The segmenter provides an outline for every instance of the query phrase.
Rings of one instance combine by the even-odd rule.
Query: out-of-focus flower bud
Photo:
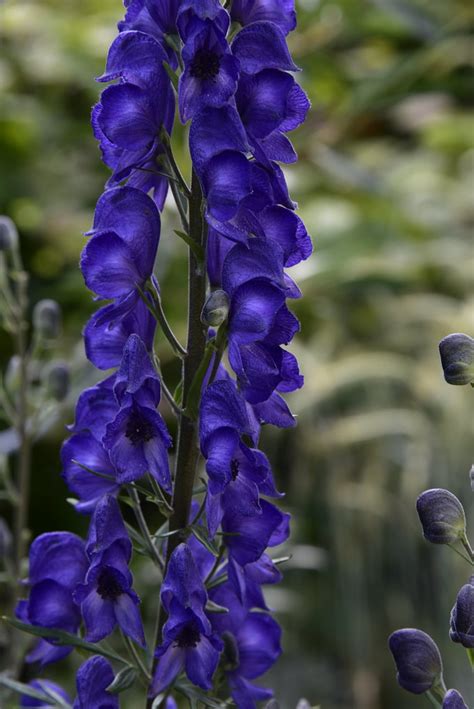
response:
[[[451,612],[450,623],[450,637],[452,641],[460,644],[469,649],[474,648],[474,577],[471,578],[470,582],[462,587],[457,596],[456,602]]]
[[[429,541],[436,544],[452,544],[463,538],[466,532],[466,519],[463,506],[456,496],[446,489],[432,489],[424,492],[417,499],[416,508],[422,525],[424,537]]]
[[[229,298],[225,291],[219,289],[212,292],[208,297],[203,307],[201,314],[201,322],[208,327],[217,327],[226,321],[229,311]]]
[[[59,402],[64,400],[69,392],[70,382],[70,370],[67,364],[62,362],[53,362],[47,372],[47,390],[50,395]]]
[[[456,385],[465,385],[474,382],[474,339],[467,335],[462,333],[455,333],[447,336],[439,343],[439,350],[445,379],[449,384]]]
[[[21,360],[18,355],[13,355],[8,362],[5,373],[4,379],[6,387],[9,392],[13,392],[17,390],[19,386],[20,380],[20,368]]]
[[[311,709],[311,705],[310,704],[306,699],[303,698],[299,700],[296,706],[296,709]]]
[[[418,629],[407,628],[395,631],[389,638],[389,646],[397,667],[397,680],[402,688],[415,694],[421,694],[441,683],[443,669],[441,656],[438,647],[429,635]]]
[[[468,709],[461,695],[458,691],[454,689],[449,689],[445,695],[443,701],[442,709]]]
[[[59,335],[61,324],[61,311],[57,302],[50,299],[45,299],[38,302],[35,306],[33,312],[33,324],[35,329],[39,336],[48,339],[54,339]]]
[[[471,488],[474,493],[474,465],[472,465],[470,471],[470,476]]]
[[[15,248],[18,243],[18,233],[14,222],[7,216],[0,215],[0,251],[6,251]]]
[[[12,547],[12,535],[9,528],[4,519],[0,516],[0,560],[9,557],[11,553]]]

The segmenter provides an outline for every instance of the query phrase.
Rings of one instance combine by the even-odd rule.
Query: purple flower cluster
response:
[[[160,216],[170,183],[176,198],[176,167],[170,145],[176,106],[182,123],[190,121],[189,144],[194,174],[199,181],[206,238],[203,271],[207,274],[209,299],[219,292],[225,303],[217,334],[202,317],[210,357],[200,381],[195,415],[188,408],[179,415],[193,420],[207,474],[205,499],[194,502],[178,544],[168,540],[155,552],[166,560],[160,596],[165,618],[151,676],[150,697],[169,689],[182,672],[204,692],[212,689],[215,674],[224,680],[237,706],[252,707],[273,693],[253,683],[274,664],[280,653],[280,628],[269,612],[261,587],[278,582],[282,576],[266,550],[287,540],[290,518],[271,501],[280,498],[268,458],[257,448],[262,424],[291,428],[296,422],[281,394],[299,389],[304,382],[295,357],[286,348],[300,327],[286,303],[302,294],[286,270],[311,255],[311,241],[290,197],[280,163],[292,163],[298,158],[286,134],[304,121],[310,103],[291,73],[296,71],[285,38],[296,24],[293,0],[233,0],[230,13],[216,0],[126,0],[126,14],[108,54],[106,69],[99,81],[108,83],[92,113],[92,126],[111,176],[99,201],[80,263],[86,285],[98,300],[108,301],[93,314],[84,331],[86,356],[98,369],[115,371],[80,395],[70,437],[62,447],[63,478],[75,497],[77,512],[92,515],[87,542],[64,532],[38,538],[30,549],[30,599],[20,602],[18,616],[33,625],[77,633],[83,625],[87,642],[98,643],[118,628],[138,646],[145,647],[145,637],[130,569],[132,545],[122,519],[118,497],[149,485],[165,504],[173,504],[176,480],[171,475],[167,452],[173,443],[158,409],[162,387],[153,352],[159,287],[153,272],[160,239]],[[31,656],[47,665],[72,649],[43,638]],[[77,707],[95,707],[99,701],[88,696],[84,676],[102,659],[94,657],[79,670]],[[219,362],[226,346],[229,370]],[[114,698],[99,706],[116,706]]]

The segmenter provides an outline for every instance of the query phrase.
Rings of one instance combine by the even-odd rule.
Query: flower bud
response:
[[[442,709],[468,709],[461,695],[458,691],[454,689],[449,689],[445,695],[443,701]]]
[[[449,384],[456,385],[465,385],[474,382],[474,339],[467,335],[462,333],[455,333],[447,336],[439,343],[439,350],[445,379]]]
[[[0,218],[0,251],[5,251],[10,250],[16,247],[18,243],[18,233],[14,222],[9,217],[1,215]]]
[[[397,679],[401,687],[415,694],[420,694],[429,690],[434,686],[440,683],[442,676],[442,661],[438,647],[429,635],[418,629],[407,628],[395,631],[389,638],[389,646],[395,661],[398,670]]]
[[[54,339],[59,335],[61,323],[61,311],[57,302],[50,299],[45,299],[38,302],[35,306],[33,312],[33,325],[39,336],[48,339]]]
[[[229,311],[229,297],[225,291],[219,289],[210,293],[203,307],[201,314],[201,322],[208,327],[217,327],[226,321]]]
[[[12,535],[9,528],[4,519],[0,516],[0,560],[4,559],[10,556],[12,548]]]
[[[457,497],[448,490],[440,489],[432,489],[424,492],[418,497],[416,505],[425,538],[432,543],[439,544],[452,544],[464,537],[466,530],[466,521],[464,509]]]
[[[4,379],[6,387],[10,393],[15,392],[18,388],[20,384],[20,370],[21,360],[18,355],[13,355],[8,362],[5,373]]]
[[[50,367],[47,374],[47,388],[48,392],[56,401],[60,402],[64,400],[69,392],[70,378],[70,371],[67,364],[60,362],[55,362]]]
[[[474,577],[472,577],[470,582],[462,587],[459,592],[454,606],[451,612],[450,623],[450,637],[453,642],[460,643],[466,648],[470,649],[474,648]]]
[[[311,705],[310,704],[306,699],[303,698],[299,700],[296,706],[296,709],[311,709]]]
[[[474,493],[474,464],[472,467],[471,465],[470,474],[471,489]]]

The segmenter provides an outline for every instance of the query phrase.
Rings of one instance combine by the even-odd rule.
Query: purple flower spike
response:
[[[454,689],[449,689],[445,695],[443,701],[442,709],[469,709],[460,693]]]
[[[389,646],[395,661],[398,670],[397,679],[402,688],[417,695],[423,693],[442,682],[442,662],[438,647],[429,635],[420,630],[408,628],[395,631],[389,638]]]
[[[100,656],[93,656],[81,665],[76,675],[77,696],[72,709],[119,709],[119,701],[118,697],[111,694],[106,691],[107,687],[111,684],[114,678],[114,674],[110,665],[106,659]]]
[[[457,597],[456,602],[451,612],[450,625],[450,637],[453,642],[461,643],[465,647],[469,649],[474,648],[474,577],[472,577],[470,583],[464,585],[460,590]]]
[[[424,537],[429,541],[436,544],[453,544],[465,536],[466,530],[466,519],[463,506],[456,496],[446,489],[432,489],[424,492],[418,497],[416,505],[418,514],[422,525]]]

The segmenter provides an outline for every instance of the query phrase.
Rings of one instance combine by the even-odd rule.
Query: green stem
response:
[[[132,503],[136,519],[141,532],[147,544],[151,557],[160,570],[163,571],[163,562],[157,550],[149,530],[141,508],[140,499],[137,491],[132,484],[127,486],[127,487]]]
[[[468,555],[471,562],[472,563],[474,563],[474,552],[471,546],[466,534],[465,534],[463,538],[462,537],[461,542]]]
[[[148,684],[151,678],[149,673],[133,642],[131,640],[122,630],[121,635],[124,643],[130,655],[133,659],[143,678]]]
[[[195,475],[199,454],[196,422],[184,412],[180,415],[175,470],[175,481],[172,505],[173,511],[169,523],[169,531],[182,531],[168,538],[165,571],[171,555],[180,542],[188,524],[193,492]],[[188,325],[187,354],[183,361],[183,408],[186,409],[193,381],[204,355],[206,344],[206,335],[200,321],[200,315],[206,298],[206,270],[189,248],[188,261]],[[197,176],[193,171],[191,194],[189,199],[190,235],[193,239],[205,252],[206,240],[206,231],[202,215],[202,192]],[[159,611],[155,647],[161,643],[162,629],[166,619],[166,614],[162,606]],[[153,665],[153,675],[156,667],[156,659]],[[152,700],[148,700],[148,707],[151,707]]]

